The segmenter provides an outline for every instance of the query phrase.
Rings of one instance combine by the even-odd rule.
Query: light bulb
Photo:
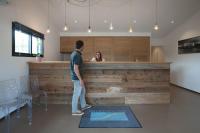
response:
[[[92,31],[90,27],[88,29],[88,33],[91,33]]]
[[[155,24],[154,26],[154,30],[157,30],[155,31],[159,30],[159,28],[158,24]]]
[[[133,31],[132,27],[130,27],[129,30],[130,33],[134,32]]]
[[[170,20],[172,21],[169,23],[174,24],[175,23],[174,20]]]
[[[45,31],[49,34],[50,33],[50,29],[49,28]]]
[[[74,23],[78,23],[78,20],[75,20]]]
[[[115,29],[114,28],[112,24],[112,22],[111,21],[109,29],[111,30]]]
[[[65,24],[64,31],[68,31],[68,28]]]

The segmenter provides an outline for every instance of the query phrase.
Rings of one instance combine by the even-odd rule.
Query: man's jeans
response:
[[[80,102],[81,108],[84,108],[86,106],[85,95],[85,87],[82,87],[79,80],[73,80],[74,88],[72,100],[72,113],[77,112],[78,110],[78,101],[80,98]]]

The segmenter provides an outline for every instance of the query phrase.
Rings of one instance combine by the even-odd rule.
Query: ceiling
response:
[[[153,26],[155,22],[155,0],[91,0],[92,5],[91,8],[91,26],[93,31],[98,32],[109,32],[109,22],[112,20],[114,28],[113,32],[128,32],[130,20],[132,24],[134,24],[134,32],[148,32],[152,33],[152,37],[156,38],[160,38],[165,36],[171,31],[178,25],[182,24],[184,22],[196,12],[200,9],[200,0],[158,0],[158,23],[160,27],[160,31],[154,31]],[[70,30],[69,32],[86,32],[88,27],[88,5],[87,0],[81,0],[87,2],[77,6],[75,5],[78,3],[72,4],[67,4],[67,23],[69,24]],[[64,0],[50,0],[50,20],[54,22],[58,29],[62,32],[64,25]],[[47,0],[43,0],[45,1],[40,1],[43,6],[45,11],[47,11]],[[171,20],[174,20],[175,24],[171,24]],[[78,23],[73,22],[77,19]],[[107,19],[107,23],[103,22]],[[134,23],[135,19],[136,21],[135,25]]]

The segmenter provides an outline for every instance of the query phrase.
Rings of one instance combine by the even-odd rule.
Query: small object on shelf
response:
[[[139,62],[138,58],[137,57],[135,61],[138,62]]]
[[[37,54],[36,57],[36,61],[38,62],[42,62],[42,59],[41,54]]]

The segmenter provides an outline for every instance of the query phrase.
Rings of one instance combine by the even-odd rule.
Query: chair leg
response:
[[[6,121],[6,133],[10,133],[10,116],[9,107],[7,107],[6,110],[6,117],[5,115]]]
[[[45,94],[45,110],[47,113],[48,109],[48,97],[46,93]]]
[[[31,99],[28,103],[28,117],[29,125],[32,125],[32,101]]]
[[[17,109],[16,116],[19,120],[20,116],[20,103],[18,102]]]

